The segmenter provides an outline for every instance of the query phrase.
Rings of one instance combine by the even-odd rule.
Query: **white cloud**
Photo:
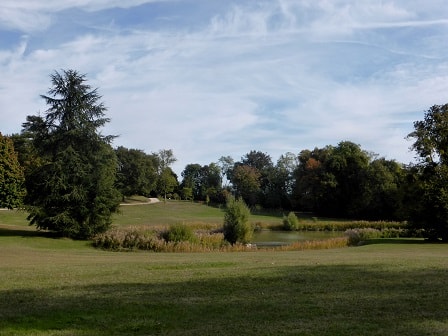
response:
[[[47,0],[43,1],[27,0],[2,0],[0,7],[0,27],[4,27],[8,29],[16,30],[17,29],[23,32],[30,33],[36,31],[44,31],[49,28],[53,21],[53,17],[59,12],[64,10],[76,8],[88,11],[98,11],[106,9],[121,8],[130,8],[147,3],[158,2],[167,2],[173,0],[128,0],[124,1],[118,0]]]
[[[360,144],[365,149],[406,162],[413,156],[407,151],[409,144],[404,139],[415,119],[423,117],[423,111],[433,104],[444,104],[448,87],[448,62],[442,57],[446,51],[440,39],[446,29],[444,20],[438,12],[431,13],[426,2],[384,1],[280,1],[239,2],[224,12],[210,12],[207,25],[193,28],[181,26],[163,30],[129,26],[122,30],[94,31],[76,35],[61,44],[51,43],[50,38],[42,45],[36,44],[33,34],[17,42],[14,48],[7,50],[0,45],[0,119],[3,133],[18,132],[26,116],[46,109],[39,97],[49,86],[49,74],[55,70],[72,68],[86,74],[90,84],[99,88],[112,120],[104,132],[121,135],[114,144],[151,151],[171,147],[179,160],[175,166],[179,173],[187,163],[207,164],[223,155],[231,155],[236,159],[253,149],[269,153],[276,160],[283,153],[350,140]],[[123,2],[97,1],[40,2],[15,0],[2,3],[1,7],[18,11],[23,7],[33,14],[42,15],[47,26],[60,10],[75,7],[87,10],[98,10],[119,5]],[[143,1],[129,1],[126,6],[138,5]],[[23,31],[37,29],[23,25]],[[20,26],[20,19],[10,25]],[[426,36],[421,41],[415,36]]]

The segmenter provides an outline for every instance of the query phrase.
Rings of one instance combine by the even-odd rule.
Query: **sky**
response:
[[[48,107],[40,96],[50,89],[50,75],[56,71],[72,69],[86,75],[87,83],[98,90],[107,109],[106,116],[112,119],[102,131],[104,135],[118,135],[113,145],[139,149],[149,153],[171,148],[177,161],[172,167],[178,175],[188,163],[197,163],[203,165],[218,161],[221,156],[231,156],[236,162],[252,150],[269,154],[275,163],[282,154],[351,141],[360,145],[362,149],[402,163],[414,162],[415,154],[409,149],[413,142],[405,138],[412,130],[414,121],[421,120],[432,105],[448,103],[448,3],[444,0],[197,0],[2,0],[0,6],[0,132],[4,134],[19,133],[28,115],[44,114]]]

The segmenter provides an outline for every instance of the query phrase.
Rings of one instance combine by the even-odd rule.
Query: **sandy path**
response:
[[[137,205],[141,205],[154,204],[159,202],[161,201],[157,198],[148,198],[148,201],[146,202],[130,203],[121,203],[120,206],[124,206]]]

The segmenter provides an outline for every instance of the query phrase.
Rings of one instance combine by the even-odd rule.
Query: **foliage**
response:
[[[193,229],[193,226],[184,224],[175,224],[166,229],[165,227],[143,226],[134,226],[126,228],[119,228],[108,230],[107,232],[96,235],[93,239],[93,245],[98,248],[117,251],[126,250],[143,250],[155,252],[207,252],[217,250],[222,250],[226,244],[222,233],[214,231],[202,226],[197,229]]]
[[[251,239],[253,234],[254,228],[249,221],[250,211],[243,199],[239,198],[237,199],[232,196],[229,197],[227,202],[226,207],[224,218],[224,225],[223,227],[224,237],[229,243],[234,244],[238,242],[244,244],[249,243]]]
[[[49,106],[44,116],[29,116],[24,126],[24,133],[31,135],[32,143],[43,163],[28,176],[27,186],[30,224],[35,224],[38,229],[50,230],[69,237],[86,238],[107,230],[111,224],[111,214],[117,210],[119,201],[118,193],[114,186],[117,163],[115,154],[110,145],[113,136],[102,136],[97,130],[110,120],[104,117],[106,109],[103,104],[97,102],[101,97],[85,83],[85,76],[71,70],[61,73],[55,72],[51,77],[53,87],[49,91],[47,96],[41,96]]]
[[[351,229],[368,229],[385,230],[392,229],[403,230],[407,230],[408,226],[407,222],[381,221],[374,221],[338,220],[333,220],[319,219],[315,218],[315,220],[303,220],[299,221],[298,228],[299,231],[345,231]]]
[[[426,237],[433,240],[440,239],[448,242],[448,133],[448,104],[443,105],[434,105],[425,113],[424,120],[414,122],[414,131],[407,136],[415,140],[412,147],[416,151],[419,156],[421,161],[418,167],[418,173],[415,185],[414,194],[418,203],[412,210],[412,214],[411,221],[414,227],[424,229],[424,233]]]
[[[299,222],[298,218],[295,214],[294,212],[289,212],[289,214],[288,215],[283,217],[283,228],[286,230],[291,231],[298,230],[299,226]]]
[[[251,166],[245,165],[238,165],[233,169],[232,176],[231,180],[234,187],[238,196],[243,198],[246,203],[252,206],[256,204],[260,190],[261,184],[260,177],[261,179],[261,174],[257,168]]]
[[[221,156],[219,160],[218,161],[218,166],[220,170],[221,177],[221,181],[223,181],[225,187],[228,186],[228,182],[229,182],[231,177],[233,166],[234,168],[234,161],[232,157],[230,156]]]
[[[199,164],[188,164],[182,172],[181,174],[183,178],[181,185],[181,191],[186,188],[191,189],[193,200],[205,201],[208,197],[213,203],[220,203],[220,199],[219,194],[222,189],[221,184],[221,169],[214,163],[209,163],[211,164],[202,166]]]
[[[117,156],[118,164],[117,179],[116,184],[123,196],[142,195],[148,196],[155,188],[157,181],[157,166],[158,160],[156,154],[149,155],[140,150],[134,149],[130,149],[120,146],[115,151]]]
[[[194,243],[196,239],[196,238],[193,231],[191,227],[185,224],[179,223],[177,224],[171,225],[164,235],[165,240],[169,242],[180,242],[185,241]]]
[[[9,138],[4,136],[0,133],[0,208],[7,208],[12,209],[21,206],[25,192],[24,185],[25,181],[23,169],[20,165],[18,159],[17,154],[14,149],[13,141]]]
[[[387,160],[383,158],[374,159],[375,155],[362,150],[360,146],[348,141],[340,142],[337,147],[329,146],[311,151],[307,150],[302,151],[299,156],[299,164],[295,172],[295,187],[293,192],[296,203],[302,211],[311,211],[321,216],[344,218],[359,218],[375,220],[392,220],[403,219],[404,212],[402,211],[403,197],[402,189],[405,184],[404,178],[405,174],[404,168],[394,161]]]
[[[158,178],[156,190],[159,195],[163,195],[164,201],[166,202],[168,194],[173,192],[178,185],[177,176],[170,167],[173,163],[177,161],[171,149],[168,150],[164,149],[158,151],[157,158],[158,159],[157,170]]]
[[[166,202],[168,195],[174,191],[178,184],[177,177],[170,167],[166,167],[161,170],[158,177],[157,189],[158,193],[163,195],[164,201],[165,202]]]
[[[398,229],[386,229],[382,230],[371,228],[358,228],[354,229],[350,229],[345,231],[345,235],[348,239],[348,246],[356,246],[360,245],[366,241],[373,239],[380,238],[391,238],[408,237],[410,233],[406,230]]]

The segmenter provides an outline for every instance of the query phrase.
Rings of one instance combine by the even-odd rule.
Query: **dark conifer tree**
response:
[[[111,214],[118,209],[119,195],[114,186],[117,166],[116,156],[110,144],[114,136],[102,136],[98,129],[110,121],[105,116],[106,107],[100,102],[101,96],[86,83],[86,78],[75,71],[69,70],[61,73],[57,72],[51,75],[52,86],[46,95],[41,95],[49,107],[43,116],[29,116],[23,130],[32,137],[32,142],[43,163],[32,174],[28,186],[29,219],[31,224],[35,224],[38,228],[57,232],[64,236],[76,238],[87,238],[108,229],[111,223]]]

